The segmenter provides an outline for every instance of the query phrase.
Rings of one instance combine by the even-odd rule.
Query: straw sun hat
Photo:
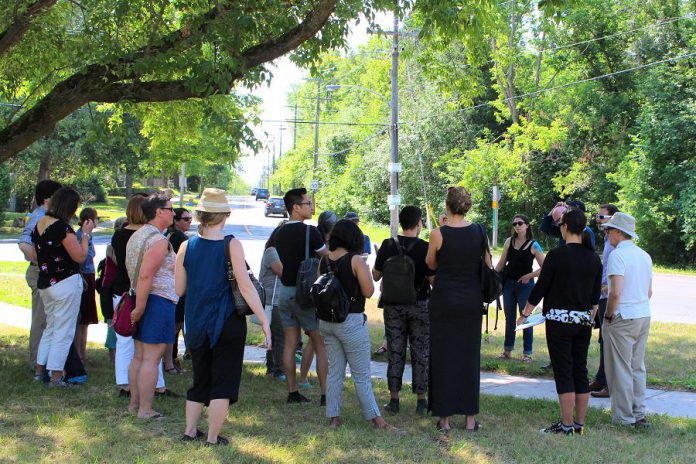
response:
[[[193,207],[194,211],[198,211],[212,213],[229,213],[231,209],[227,201],[224,190],[216,188],[206,188],[203,192],[197,206]]]

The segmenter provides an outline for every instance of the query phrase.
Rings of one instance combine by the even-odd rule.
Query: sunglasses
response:
[[[522,221],[518,221],[516,222],[512,222],[513,226],[522,226],[526,224],[526,223]]]
[[[180,221],[182,220],[187,222],[191,222],[192,220],[192,218],[190,217],[184,217],[180,218],[175,218],[175,220]]]
[[[595,219],[599,219],[602,220],[606,219],[610,219],[614,216],[610,215],[607,215],[595,214]]]

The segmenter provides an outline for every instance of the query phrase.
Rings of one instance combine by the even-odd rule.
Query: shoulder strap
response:
[[[136,290],[137,281],[139,277],[140,270],[146,249],[146,245],[150,238],[155,236],[160,233],[154,231],[148,235],[145,239],[143,245],[140,250],[134,275],[134,279],[131,283],[131,289]]]
[[[396,247],[397,251],[399,255],[403,255],[404,254],[404,250],[400,242],[397,237],[392,238],[392,239]]]
[[[235,280],[229,247],[231,240],[235,238],[234,235],[230,234],[225,236],[223,242],[224,252],[227,268],[228,266],[228,280]],[[245,260],[245,264],[248,272],[250,268]]]
[[[310,227],[307,223],[306,228],[305,247],[305,259],[308,259],[309,257],[309,245],[310,231]]]
[[[486,252],[487,250],[490,255],[490,251],[488,241],[486,238],[485,230],[483,224],[478,223],[480,224],[477,224],[479,229],[481,233],[481,240],[484,248],[484,252],[481,259],[485,259],[485,250]]]
[[[406,246],[405,251],[406,253],[410,253],[416,245],[417,244],[419,239],[416,237],[414,241],[407,247]]]

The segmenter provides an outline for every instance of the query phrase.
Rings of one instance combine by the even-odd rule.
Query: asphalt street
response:
[[[247,262],[257,275],[266,239],[283,218],[279,216],[264,217],[263,201],[254,202],[253,197],[227,197],[233,209],[224,230],[228,234],[232,234],[242,242]],[[653,297],[651,302],[654,321],[696,324],[696,276],[688,276],[669,274],[654,274],[653,283]],[[0,261],[23,261],[23,256],[13,241],[3,240],[0,244]],[[110,242],[110,236],[101,236],[94,239],[96,252],[95,264],[104,257],[106,245]],[[367,262],[372,264],[374,260],[374,253]],[[192,225],[192,231],[196,231],[195,221]]]

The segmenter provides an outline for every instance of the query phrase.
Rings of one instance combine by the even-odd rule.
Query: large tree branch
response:
[[[321,0],[301,23],[279,36],[248,48],[239,55],[241,65],[230,78],[225,89],[212,85],[204,90],[193,90],[185,80],[167,81],[144,81],[118,82],[123,76],[116,77],[113,69],[103,65],[91,65],[56,85],[52,90],[33,107],[0,132],[0,164],[15,155],[40,138],[49,134],[58,122],[88,102],[161,102],[205,97],[215,94],[229,92],[244,73],[262,64],[273,60],[293,50],[312,37],[322,28],[334,10],[338,0]],[[189,34],[181,31],[171,32],[158,46],[144,48],[123,57],[120,63],[130,63],[149,55],[167,52],[189,38]],[[211,22],[219,12],[211,9],[206,20]],[[207,25],[205,20],[198,30],[202,32]]]
[[[14,17],[12,22],[6,30],[0,32],[0,57],[18,43],[27,31],[35,17],[53,6],[57,0],[37,0],[29,5],[24,12]]]

